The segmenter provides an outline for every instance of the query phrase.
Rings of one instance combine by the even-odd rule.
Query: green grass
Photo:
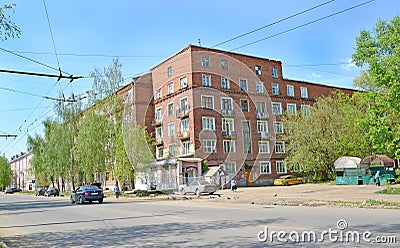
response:
[[[400,194],[400,188],[388,188],[381,190],[376,192],[376,193],[383,194]]]
[[[398,202],[390,202],[377,200],[369,199],[368,200],[360,202],[360,201],[355,202],[347,201],[335,201],[329,202],[332,204],[338,206],[350,207],[367,208],[371,208],[400,209],[400,203]]]

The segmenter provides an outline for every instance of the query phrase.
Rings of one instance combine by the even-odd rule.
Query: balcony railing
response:
[[[177,118],[181,118],[181,119],[189,116],[190,106],[188,105],[182,108],[177,108],[176,112],[176,116]]]
[[[185,131],[183,132],[179,132],[178,134],[178,138],[182,140],[185,140],[190,138],[190,136],[189,131]]]
[[[270,113],[264,112],[257,112],[256,115],[257,119],[268,119],[270,117],[269,114]]]
[[[163,145],[163,138],[162,137],[160,138],[156,138],[154,141],[154,143],[156,146]]]
[[[233,117],[235,116],[235,112],[234,109],[221,109],[221,114],[224,116],[228,116]]]
[[[234,139],[238,136],[237,135],[236,131],[232,131],[228,132],[226,131],[222,131],[222,138],[225,139]]]
[[[258,139],[271,139],[272,136],[270,132],[258,132]]]
[[[162,119],[152,119],[152,125],[154,126],[158,126],[162,125]]]

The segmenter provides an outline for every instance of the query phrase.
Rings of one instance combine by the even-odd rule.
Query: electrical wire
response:
[[[6,87],[0,87],[1,90],[3,90],[11,92],[18,93],[35,97],[43,98],[43,99],[55,101],[62,102],[75,102],[75,100],[71,99],[66,99],[58,98],[47,96],[40,95],[28,92],[17,90]]]
[[[248,35],[259,31],[268,27],[270,27],[279,23],[290,19],[318,8],[330,3],[334,2],[336,0],[331,0],[313,7],[297,13],[287,17],[274,22],[269,24],[253,30],[243,34],[227,40],[212,46],[210,47],[213,48],[214,48],[221,45],[243,37]]]

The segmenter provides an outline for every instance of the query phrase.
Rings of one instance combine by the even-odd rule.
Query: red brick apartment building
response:
[[[305,82],[285,79],[282,74],[282,63],[279,61],[190,45],[181,51],[152,68],[149,73],[135,79],[118,92],[127,96],[128,118],[135,120],[153,133],[156,156],[156,161],[152,167],[149,177],[141,182],[155,181],[159,188],[173,188],[201,176],[223,186],[233,177],[242,186],[269,185],[280,175],[288,172],[283,160],[286,152],[285,143],[278,138],[286,129],[278,117],[286,111],[294,113],[299,111],[308,112],[316,97],[327,96],[334,90],[353,92],[352,90]],[[202,175],[202,162],[208,166],[209,171]]]

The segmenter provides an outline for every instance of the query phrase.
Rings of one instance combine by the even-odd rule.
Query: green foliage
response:
[[[0,189],[2,190],[4,189],[11,184],[12,178],[13,173],[12,172],[11,167],[7,159],[3,156],[0,156]]]
[[[3,7],[0,7],[0,40],[3,41],[9,39],[7,38],[12,38],[19,37],[21,33],[21,32],[18,26],[17,27],[13,21],[12,21],[10,16],[6,14],[6,12],[11,11],[12,11],[15,6],[15,4],[11,5],[3,5]]]
[[[335,174],[333,164],[335,160],[341,156],[350,154],[354,156],[360,155],[363,152],[359,150],[358,141],[361,137],[361,134],[356,134],[353,119],[361,114],[360,110],[355,107],[352,97],[341,93],[335,93],[332,96],[318,99],[308,115],[301,114],[293,115],[288,114],[282,118],[286,132],[279,138],[283,140],[287,143],[287,154],[285,161],[290,170],[305,173],[312,171],[314,177],[319,178],[325,173]]]
[[[385,154],[393,158],[400,158],[400,124],[400,70],[399,66],[400,62],[400,17],[397,16],[389,22],[381,20],[378,21],[373,31],[362,30],[356,41],[356,50],[353,56],[353,61],[360,67],[367,67],[360,77],[355,80],[356,85],[365,89],[369,92],[362,95],[361,102],[367,106],[365,118],[359,121],[361,131],[365,132],[365,143],[369,143],[371,153],[380,153]]]
[[[375,193],[384,194],[400,194],[400,188],[387,188],[382,190],[381,190]]]

